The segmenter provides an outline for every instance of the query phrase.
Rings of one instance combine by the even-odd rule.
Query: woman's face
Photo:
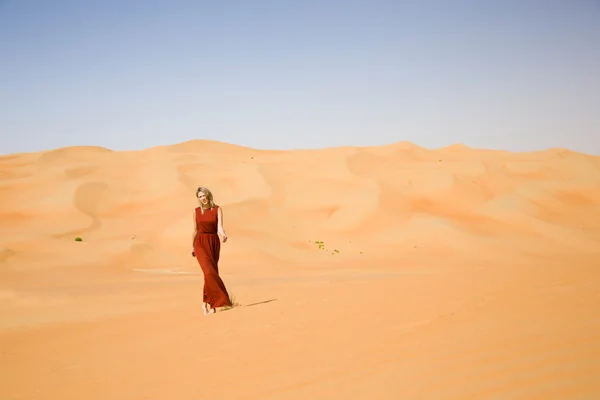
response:
[[[197,196],[200,203],[204,205],[208,204],[208,200],[206,196],[203,192],[200,191]]]

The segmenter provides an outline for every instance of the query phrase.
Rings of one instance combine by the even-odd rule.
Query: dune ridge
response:
[[[0,356],[9,362],[0,371],[12,379],[0,391],[1,398],[118,398],[217,398],[301,399],[314,394],[330,399],[387,398],[459,399],[474,398],[593,398],[600,395],[600,385],[590,378],[600,371],[596,350],[586,355],[578,340],[600,349],[600,323],[589,319],[600,311],[600,157],[559,149],[520,153],[475,149],[459,144],[431,150],[406,142],[370,147],[344,147],[315,150],[262,150],[216,142],[197,140],[138,151],[114,151],[93,145],[0,156]],[[243,305],[258,304],[203,319],[198,314],[202,276],[190,254],[195,187],[208,186],[224,210],[229,242],[222,247],[222,275]],[[213,362],[230,372],[202,386],[178,368],[208,368]],[[128,367],[108,368],[121,351],[137,341],[132,350],[142,361]],[[258,347],[266,357],[247,370],[249,364],[235,365],[227,358],[235,356],[250,364]],[[522,376],[528,372],[519,362],[539,371],[529,386]],[[542,360],[568,372],[560,379]],[[173,353],[147,350],[168,343]],[[277,382],[264,377],[281,367]],[[160,358],[180,367],[168,371]],[[501,364],[486,364],[484,353]],[[361,370],[358,365],[372,365],[371,373]],[[559,326],[560,320],[573,328],[568,332]],[[208,350],[200,343],[218,343]],[[537,336],[540,349],[530,347]],[[293,355],[277,355],[275,348]]]

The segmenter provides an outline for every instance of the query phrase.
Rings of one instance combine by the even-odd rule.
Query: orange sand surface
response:
[[[113,151],[97,147],[75,147],[0,157],[0,399],[160,400],[411,399],[600,399],[600,158],[563,149],[524,153],[470,149],[461,144],[431,151],[405,142],[381,147],[350,147],[305,151],[263,151],[216,142],[193,141],[139,151]],[[229,240],[222,247],[220,273],[239,306],[205,318],[201,309],[203,277],[191,252],[195,188],[200,185],[209,187],[222,207]]]

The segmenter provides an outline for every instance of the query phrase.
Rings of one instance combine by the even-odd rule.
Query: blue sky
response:
[[[132,150],[196,139],[210,139],[265,149],[318,148],[351,145],[377,145],[408,140],[429,149],[459,142],[474,147],[524,151],[560,147],[600,155],[600,0],[460,0],[450,1],[252,0],[226,1],[0,0],[0,154],[35,151],[74,145],[98,145],[117,150]]]

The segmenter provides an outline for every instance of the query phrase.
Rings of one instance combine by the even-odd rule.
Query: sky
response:
[[[0,154],[46,150],[68,146],[93,145],[118,150],[137,150],[196,139],[214,140],[262,149],[301,149],[346,146],[373,146],[408,141],[429,149],[459,143],[478,148],[526,151],[560,147],[600,156],[600,0],[412,0],[301,0],[142,1],[132,0],[0,0]]]

